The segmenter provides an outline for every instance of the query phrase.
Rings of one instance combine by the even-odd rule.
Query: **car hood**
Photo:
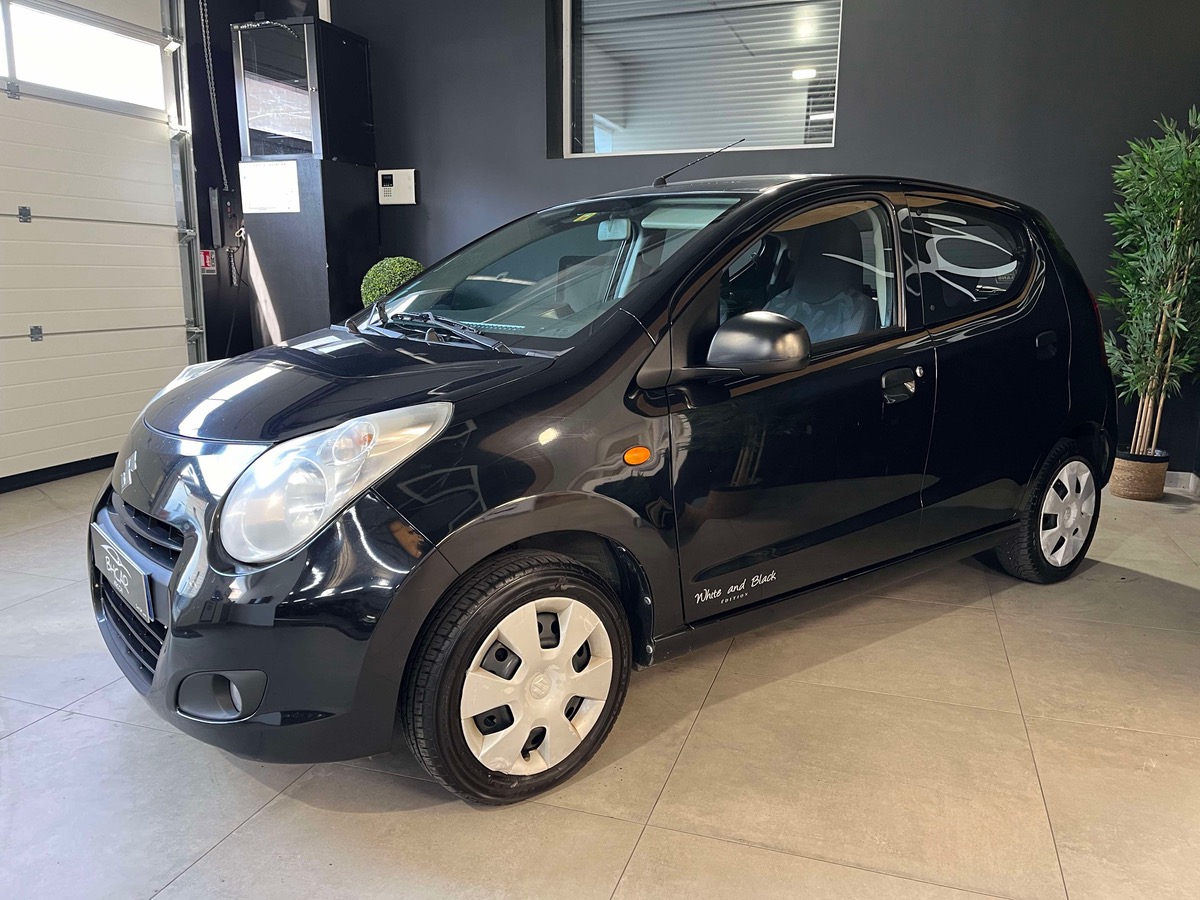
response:
[[[145,410],[145,421],[157,431],[184,437],[218,441],[275,442],[318,431],[356,416],[436,400],[460,401],[547,368],[554,360],[450,345],[431,344],[375,333],[353,333],[344,328],[330,328],[231,359],[156,398]]]

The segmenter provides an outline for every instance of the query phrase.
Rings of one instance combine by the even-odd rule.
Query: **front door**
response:
[[[723,273],[695,292],[677,317],[670,338],[688,348],[688,366],[700,366],[717,325],[731,316],[762,308],[790,316],[808,327],[813,344],[812,364],[800,372],[778,375],[689,382],[685,370],[676,374],[671,419],[675,511],[686,619],[698,620],[825,581],[901,556],[916,549],[921,510],[920,500],[934,401],[934,352],[922,326],[909,327],[895,265],[896,235],[892,208],[883,200],[869,197],[796,211],[737,255]]]

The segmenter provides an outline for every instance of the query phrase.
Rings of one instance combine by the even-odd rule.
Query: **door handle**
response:
[[[915,393],[917,385],[917,375],[912,368],[904,367],[887,371],[883,375],[881,384],[885,403],[892,404],[905,401],[911,398]]]
[[[1055,331],[1049,330],[1037,335],[1035,339],[1036,354],[1039,361],[1046,361],[1051,359],[1057,354],[1057,335]]]

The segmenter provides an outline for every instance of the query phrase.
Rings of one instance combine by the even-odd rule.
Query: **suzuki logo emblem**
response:
[[[131,485],[133,478],[133,474],[137,467],[137,452],[135,449],[126,460],[124,466],[120,479],[121,489],[123,491]]]
[[[530,680],[529,692],[533,699],[538,700],[544,699],[550,692],[552,685],[550,679],[543,673],[539,673]]]

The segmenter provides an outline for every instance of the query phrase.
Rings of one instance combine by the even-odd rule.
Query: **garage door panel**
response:
[[[18,144],[0,140],[0,167],[55,173],[59,175],[83,172],[96,177],[123,179],[131,183],[161,186],[165,181],[169,182],[171,162],[169,155],[163,154],[159,146],[154,158],[142,159],[120,153],[98,154],[36,144]]]
[[[27,336],[31,326],[40,325],[48,340],[68,331],[84,331],[98,334],[112,331],[116,328],[141,329],[158,329],[184,326],[182,310],[176,306],[153,309],[136,308],[128,309],[117,308],[76,312],[61,310],[45,310],[17,313],[0,313],[0,334],[10,338]]]
[[[180,348],[153,348],[125,353],[126,362],[123,368],[118,368],[119,361],[104,358],[102,354],[91,357],[82,357],[74,360],[68,370],[60,359],[50,357],[30,362],[18,367],[0,362],[0,378],[4,378],[5,393],[19,393],[39,390],[42,383],[74,382],[73,388],[69,385],[63,389],[82,395],[94,389],[87,382],[121,371],[156,373],[152,378],[147,376],[147,386],[158,390],[187,365],[186,353]],[[6,378],[10,366],[17,377]],[[170,377],[161,378],[162,374],[168,372]]]
[[[40,143],[45,146],[88,150],[90,142],[101,136],[108,136],[121,141],[142,142],[157,159],[166,152],[167,123],[130,116],[116,115],[108,111],[70,104],[50,102],[30,97],[14,100],[0,93],[0,124],[3,128],[4,140],[22,143]],[[103,147],[104,152],[114,148]]]
[[[86,132],[81,136],[77,134],[69,144],[64,140],[71,130],[41,123],[32,123],[3,116],[4,105],[0,102],[0,160],[9,165],[19,165],[21,159],[27,159],[28,150],[49,150],[62,155],[60,159],[70,158],[79,160],[82,168],[100,163],[110,165],[113,159],[158,166],[169,162],[170,156],[161,134],[145,139],[99,132]],[[157,132],[163,126],[153,125]]]
[[[188,363],[175,176],[168,123],[80,105],[51,102],[28,95],[16,100],[0,94],[0,209],[9,214],[0,219],[0,477],[116,452],[141,408]],[[89,0],[87,9],[161,33],[162,0]],[[30,206],[33,222],[19,224],[13,214],[19,206]],[[32,325],[42,326],[45,339],[34,342],[27,336]]]
[[[139,331],[115,331],[103,335],[87,334],[50,335],[40,342],[33,342],[26,338],[0,338],[0,384],[31,383],[20,373],[28,366],[60,364],[59,370],[45,369],[36,377],[47,380],[74,374],[88,374],[145,368],[144,362],[137,356],[147,352],[169,350],[177,355],[180,367],[186,364],[186,346],[184,329],[158,329]],[[129,357],[130,365],[121,365],[121,356]]]
[[[143,385],[133,390],[92,397],[77,397],[58,401],[51,405],[33,406],[22,408],[19,416],[8,416],[6,423],[0,424],[0,438],[7,439],[28,432],[41,432],[68,423],[82,423],[95,420],[105,420],[111,415],[124,415],[128,412],[127,428],[157,391]]]
[[[79,266],[88,267],[108,267],[117,266],[132,267],[173,268],[178,274],[180,262],[179,248],[174,240],[167,246],[152,246],[129,244],[76,243],[65,241],[44,242],[28,241],[5,241],[0,238],[0,258],[7,264],[34,267]],[[173,238],[173,234],[169,232],[165,236]]]
[[[34,391],[28,386],[0,386],[0,408],[23,411],[50,403],[66,403],[74,401],[86,401],[92,398],[114,396],[148,389],[155,384],[165,385],[179,373],[181,367],[172,359],[169,363],[161,366],[134,371],[112,372],[83,378],[76,376],[46,380],[38,383]]]
[[[15,252],[22,252],[22,244],[57,243],[76,245],[115,246],[129,246],[141,248],[166,248],[178,252],[178,236],[175,228],[129,223],[94,222],[37,218],[28,223],[20,223],[13,218],[0,217],[0,251],[3,244],[12,242]]]
[[[96,438],[86,438],[70,445],[45,447],[15,456],[0,457],[0,477],[17,474],[39,469],[70,463],[114,453],[120,449],[126,431],[119,435]]]
[[[0,477],[68,462],[117,452],[144,403],[154,393],[149,391],[141,404],[130,410],[117,414],[4,437],[7,454],[11,454],[0,460]]]
[[[0,209],[15,209],[19,206],[30,206],[34,216],[64,217],[105,221],[142,223],[169,226],[176,224],[175,208],[156,204],[143,204],[101,199],[75,198],[0,189]]]
[[[172,193],[165,188],[158,191],[159,196],[151,196],[145,185],[131,185],[126,197],[121,196],[120,184],[107,179],[91,179],[87,176],[62,176],[11,169],[0,171],[0,181],[7,186],[0,190],[0,208],[30,207],[34,218],[42,216],[169,225],[176,224],[176,211]],[[6,187],[21,184],[19,190]]]
[[[46,280],[52,280],[50,287],[74,288],[147,287],[178,288],[181,279],[177,262],[173,272],[163,266],[95,266],[65,265],[49,270],[43,266],[6,265],[4,278],[6,283],[5,290],[34,290],[45,285]]]
[[[53,287],[20,290],[0,291],[0,309],[7,313],[19,313],[23,316],[33,313],[47,314],[61,312],[68,314],[87,311],[172,308],[179,311],[178,321],[183,322],[183,312],[178,303],[178,293],[174,289],[155,286],[131,287],[127,286],[111,287],[86,286],[81,288]],[[0,329],[0,334],[12,333]]]

